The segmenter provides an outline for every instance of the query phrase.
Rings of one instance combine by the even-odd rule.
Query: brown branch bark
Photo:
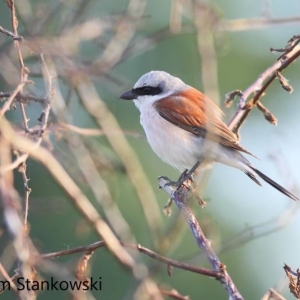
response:
[[[282,71],[286,68],[297,59],[300,55],[300,36],[295,40],[291,42],[293,43],[292,48],[287,46],[286,53],[280,59],[265,71],[259,75],[258,79],[243,92],[241,94],[237,111],[228,125],[233,132],[237,133],[244,122],[250,113],[253,108],[264,94],[266,90],[275,79],[277,77],[277,73]],[[251,94],[254,94],[253,99],[250,101],[251,105],[249,105],[245,108],[247,101]]]
[[[187,190],[181,189],[177,190],[168,185],[166,185],[167,181],[161,177],[158,181],[159,187],[165,190],[171,197],[174,201],[181,212],[183,214],[192,234],[199,248],[204,251],[207,259],[212,267],[216,272],[220,272],[223,276],[219,280],[224,288],[232,299],[238,300],[242,300],[243,298],[237,289],[234,283],[229,275],[226,270],[226,266],[223,264],[221,262],[211,246],[211,243],[206,238],[195,216],[192,211],[187,204]]]

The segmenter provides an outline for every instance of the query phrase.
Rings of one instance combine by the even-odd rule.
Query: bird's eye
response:
[[[145,86],[147,87],[143,87],[143,93],[146,94],[150,93],[151,89],[152,88]]]
[[[140,96],[157,95],[161,93],[162,91],[160,87],[142,86],[144,87],[141,87],[133,89],[133,92],[138,95]]]

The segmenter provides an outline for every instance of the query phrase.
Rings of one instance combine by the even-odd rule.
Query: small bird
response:
[[[256,176],[262,179],[285,195],[294,200],[299,200],[296,196],[255,168],[242,153],[256,157],[240,145],[236,136],[222,120],[223,112],[212,100],[196,89],[186,84],[182,80],[163,71],[151,71],[140,78],[131,90],[121,95],[121,99],[133,101],[140,112],[140,122],[143,127],[150,145],[156,154],[164,161],[184,173],[179,181],[180,185],[195,172],[210,168],[217,162],[242,170],[247,175],[257,184],[261,185]]]

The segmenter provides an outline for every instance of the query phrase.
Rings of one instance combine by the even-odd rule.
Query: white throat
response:
[[[163,98],[170,96],[173,93],[169,91],[169,92],[164,93],[157,95],[150,96],[148,95],[144,96],[140,96],[136,99],[133,100],[133,103],[134,101],[136,107],[138,108],[140,112],[142,112],[144,108],[149,106]]]

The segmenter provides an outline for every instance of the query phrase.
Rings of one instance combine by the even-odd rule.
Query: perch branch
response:
[[[223,274],[223,276],[219,279],[222,285],[232,299],[238,300],[242,300],[243,298],[237,289],[234,283],[229,275],[226,270],[226,266],[222,264],[212,248],[210,242],[206,238],[197,220],[192,211],[188,206],[186,202],[187,190],[182,189],[178,190],[174,189],[170,186],[166,185],[167,181],[160,177],[158,181],[159,186],[165,190],[169,194],[176,204],[180,211],[185,217],[190,229],[199,248],[203,250],[209,262],[214,270]]]

